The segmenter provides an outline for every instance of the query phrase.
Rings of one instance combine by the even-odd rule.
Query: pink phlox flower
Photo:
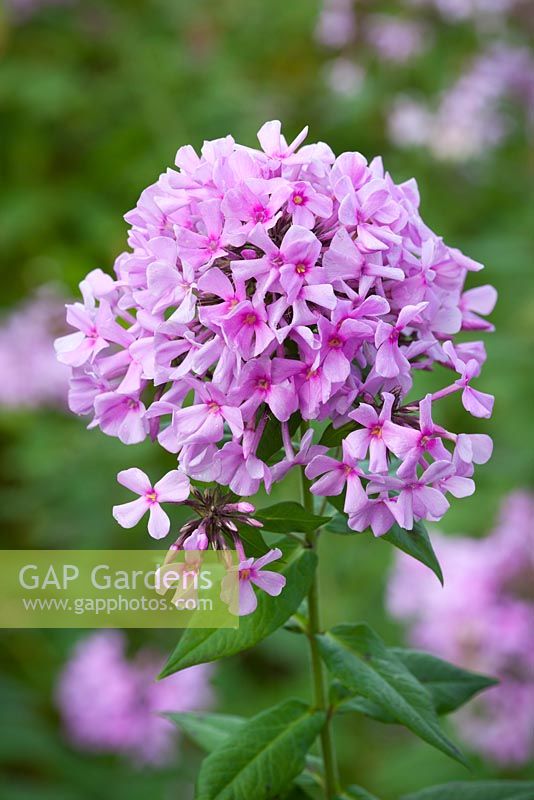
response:
[[[183,262],[197,269],[201,267],[205,270],[211,266],[216,259],[226,255],[226,248],[241,245],[245,242],[245,235],[238,220],[233,219],[225,220],[220,207],[220,201],[213,199],[200,203],[198,207],[201,231],[198,232],[184,228],[177,230],[177,247],[179,255]]]
[[[454,384],[462,389],[462,403],[465,409],[474,416],[481,418],[490,418],[493,410],[494,398],[492,395],[473,389],[470,385],[471,380],[479,376],[481,370],[479,364],[476,360],[471,359],[466,363],[458,357],[452,342],[445,342],[442,349],[449,358],[451,363],[454,368],[461,376]]]
[[[102,350],[107,348],[112,343],[128,347],[132,339],[131,335],[116,322],[108,302],[103,299],[98,308],[88,308],[80,303],[75,303],[67,306],[67,323],[79,331],[59,338],[55,342],[56,353],[59,361],[72,367],[83,366],[87,361],[92,362]]]
[[[282,207],[289,197],[291,190],[291,185],[283,179],[274,177],[268,180],[260,178],[254,178],[246,180],[237,188],[231,189],[226,193],[221,206],[222,211],[228,219],[238,220],[243,223],[242,233],[246,236],[257,223],[261,223],[268,230],[274,226],[280,217]]]
[[[311,230],[315,226],[317,217],[322,218],[327,218],[331,216],[333,211],[333,203],[332,199],[325,195],[318,192],[309,182],[303,181],[298,181],[293,184],[293,189],[288,201],[287,208],[292,217],[294,225],[305,227]]]
[[[148,423],[146,419],[146,407],[135,394],[128,395],[113,391],[97,394],[94,400],[95,417],[90,427],[98,425],[103,432],[110,436],[116,437],[125,444],[135,444],[144,440],[148,432]]]
[[[407,218],[407,214],[401,206],[394,201],[384,181],[379,179],[370,180],[359,189],[355,190],[348,177],[339,180],[335,187],[335,192],[340,204],[338,213],[340,222],[347,226],[357,226],[357,235],[356,244],[362,253],[372,253],[378,251],[386,251],[401,244],[401,238],[395,231],[402,230]]]
[[[194,390],[195,395],[193,404],[181,407],[177,406],[177,397],[154,402],[146,416],[150,417],[172,414],[171,424],[160,433],[158,439],[168,451],[178,453],[184,445],[194,443],[200,445],[219,442],[223,437],[226,422],[233,436],[239,438],[243,433],[243,421],[241,411],[237,406],[228,403],[228,398],[212,384],[189,379],[189,389]]]
[[[281,123],[278,121],[269,121],[264,124],[258,132],[257,136],[263,151],[272,160],[281,164],[293,166],[301,164],[306,162],[306,154],[297,154],[296,152],[299,147],[306,138],[308,133],[308,126],[305,126],[289,145],[281,132]]]
[[[303,285],[309,282],[310,277],[317,276],[318,282],[322,280],[321,276],[322,270],[316,266],[322,247],[316,236],[306,228],[294,224],[285,235],[280,246],[280,254],[284,263],[280,270],[280,283],[287,294],[287,301],[290,306],[297,297]]]
[[[244,367],[241,376],[240,387],[232,397],[233,401],[241,404],[241,411],[245,420],[249,421],[262,403],[266,403],[278,420],[285,422],[296,411],[298,404],[298,398],[294,387],[293,378],[301,369],[301,365],[294,360],[287,359],[262,357],[248,362]]]
[[[295,453],[291,444],[287,424],[283,428],[283,435],[285,450],[285,458],[281,461],[274,465],[271,469],[273,483],[280,481],[286,476],[288,472],[296,466],[306,467],[316,456],[323,455],[328,451],[327,447],[320,445],[313,445],[313,430],[310,429],[305,432],[300,441],[298,451]]]
[[[441,491],[433,485],[453,472],[451,461],[435,461],[423,471],[419,478],[414,472],[411,478],[402,478],[390,476],[374,476],[367,490],[370,494],[379,493],[385,489],[399,493],[389,497],[388,506],[392,514],[401,527],[411,531],[415,520],[426,519],[432,521],[438,521],[446,512],[449,507],[449,503]]]
[[[350,413],[349,417],[364,427],[359,430],[350,433],[346,439],[357,459],[364,460],[369,452],[369,470],[373,473],[387,472],[388,468],[387,454],[389,449],[384,439],[384,425],[391,420],[392,407],[395,399],[393,395],[388,393],[383,393],[383,405],[379,412],[374,407],[362,402],[357,409]]]
[[[282,557],[282,551],[278,548],[274,548],[264,555],[257,559],[251,558],[241,560],[237,568],[238,576],[238,591],[234,590],[234,575],[222,579],[221,599],[229,605],[229,609],[232,614],[243,616],[253,613],[257,607],[257,598],[252,585],[257,586],[271,596],[279,596],[286,584],[286,577],[277,572],[263,569],[265,566]]]
[[[169,533],[170,527],[169,517],[161,507],[160,503],[179,503],[188,498],[190,490],[190,480],[181,470],[171,470],[153,486],[147,475],[138,468],[131,468],[118,473],[117,480],[122,485],[139,495],[139,499],[113,507],[113,516],[120,525],[125,528],[132,528],[138,523],[145,513],[149,512],[148,532],[155,539],[164,538]]]
[[[497,299],[497,292],[493,286],[485,285],[465,291],[462,295],[458,306],[462,315],[462,330],[471,330],[494,331],[494,326],[486,320],[482,319],[480,315],[485,316],[489,315],[494,309]]]
[[[244,300],[236,305],[225,317],[221,324],[223,335],[228,347],[236,350],[243,359],[247,360],[262,354],[275,338],[275,334],[267,322],[267,314],[264,304],[260,301],[253,302],[249,300]]]
[[[399,346],[399,338],[404,329],[414,328],[421,319],[420,314],[427,306],[427,302],[414,305],[407,305],[400,311],[395,326],[380,320],[377,327],[375,337],[375,344],[377,348],[376,363],[376,372],[384,377],[394,377],[409,370],[410,366],[408,360],[403,354]]]
[[[385,424],[382,433],[386,447],[404,462],[397,473],[401,478],[411,473],[416,465],[421,462],[423,458],[427,453],[435,460],[450,461],[452,456],[443,444],[442,437],[446,432],[440,427],[435,425],[432,419],[432,395],[428,394],[419,402],[419,430],[405,425],[400,425],[389,420]]]
[[[272,480],[271,472],[268,466],[254,454],[250,452],[246,454],[242,445],[236,442],[228,442],[217,452],[216,463],[218,470],[217,481],[223,485],[227,485],[237,494],[243,496],[250,496],[256,493],[263,482],[266,490],[270,491]]]
[[[349,528],[358,532],[362,532],[370,527],[375,537],[379,537],[387,533],[395,523],[395,518],[391,510],[387,495],[374,498],[368,497],[367,502],[360,504],[359,508],[349,515],[347,524]]]
[[[305,469],[306,475],[310,480],[320,477],[309,489],[313,494],[321,496],[340,495],[346,487],[346,495],[344,505],[345,512],[350,513],[354,512],[368,500],[360,479],[365,476],[359,465],[359,460],[350,442],[346,438],[342,445],[342,461],[340,462],[331,457],[323,455],[316,455]]]
[[[329,280],[338,284],[344,288],[354,282],[357,283],[359,295],[365,297],[378,280],[385,279],[396,281],[404,281],[405,275],[401,268],[385,265],[381,256],[371,254],[364,257],[346,229],[342,228],[336,232],[328,249],[323,258],[323,265]]]

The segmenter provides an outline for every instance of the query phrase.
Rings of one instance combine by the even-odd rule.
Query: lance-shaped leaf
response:
[[[246,718],[233,715],[191,712],[174,712],[165,714],[168,719],[176,724],[189,739],[205,752],[210,753],[216,749],[231,736],[237,733],[247,722]],[[322,760],[315,756],[308,754],[305,761],[306,765],[304,770],[295,778],[295,783],[284,796],[284,800],[294,800],[311,797],[307,790],[312,791],[316,786],[321,784]]]
[[[245,718],[232,715],[218,714],[209,714],[193,712],[175,712],[164,715],[180,728],[190,740],[203,750],[209,753],[217,748],[231,735],[235,734],[246,722]]]
[[[260,531],[256,528],[245,525],[238,525],[239,536],[244,546],[247,556],[251,557],[258,558],[267,553],[270,548],[265,541]]]
[[[442,571],[438,560],[434,551],[427,531],[422,522],[415,522],[413,530],[409,531],[402,528],[395,523],[388,533],[380,537],[380,540],[388,542],[412,557],[419,561],[433,571],[442,585],[444,584]]]
[[[330,517],[316,515],[306,510],[300,503],[289,501],[275,504],[266,508],[261,508],[256,511],[255,516],[264,526],[266,530],[277,533],[289,533],[293,532],[312,533],[320,527],[329,521]]]
[[[489,677],[467,671],[424,652],[400,648],[388,648],[389,652],[399,658],[402,662],[427,690],[430,694],[435,711],[440,715],[450,713],[464,704],[479,692],[496,685],[498,681]],[[385,709],[362,696],[340,698],[337,710],[342,713],[351,712],[358,712],[382,722],[392,723],[397,720]]]
[[[516,781],[504,780],[500,781],[454,782],[433,787],[405,796],[401,800],[534,800],[534,781]]]
[[[466,763],[461,753],[442,731],[429,694],[422,684],[416,679],[397,656],[390,652],[374,631],[364,624],[344,624],[336,627],[326,634],[318,636],[321,653],[330,673],[350,690],[372,702],[392,716],[395,721],[405,726],[421,738],[446,754],[462,763]]]
[[[397,656],[410,671],[427,689],[431,695],[434,706],[438,714],[448,714],[460,707],[478,693],[498,684],[497,680],[487,676],[470,672],[425,652],[401,648],[390,648],[390,652]]]
[[[316,555],[310,550],[301,550],[287,563],[282,565],[281,572],[286,576],[287,582],[285,588],[278,597],[273,597],[263,592],[258,592],[258,606],[253,614],[241,618],[237,629],[188,629],[184,631],[174,651],[171,655],[160,676],[165,677],[189,666],[212,661],[229,656],[250,648],[282,626],[298,608],[309,589],[316,565]]]
[[[275,797],[290,785],[294,779],[304,768],[306,754],[319,733],[326,719],[324,712],[310,710],[306,704],[298,700],[290,700],[263,712],[249,720],[234,734],[230,736],[204,760],[199,773],[196,800],[264,800]]]

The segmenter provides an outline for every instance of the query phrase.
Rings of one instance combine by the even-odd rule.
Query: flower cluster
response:
[[[400,555],[389,584],[388,605],[393,616],[410,623],[409,635],[411,643],[470,669],[497,676],[501,683],[455,716],[464,739],[489,758],[502,763],[526,763],[534,754],[534,731],[532,724],[534,709],[534,600],[532,594],[534,575],[534,496],[519,491],[506,499],[497,526],[486,539],[478,540],[433,535],[433,542],[445,575],[445,587],[440,589],[432,575],[414,559]]]
[[[170,530],[158,502],[183,502],[191,479],[215,482],[242,496],[252,496],[262,486],[267,490],[295,466],[305,467],[315,495],[331,496],[346,491],[345,510],[355,531],[371,526],[379,536],[396,522],[409,530],[418,519],[438,520],[448,508],[447,492],[459,497],[474,492],[473,465],[488,460],[492,443],[486,435],[453,434],[433,420],[437,400],[459,391],[464,407],[476,417],[490,417],[494,398],[472,387],[486,357],[482,342],[453,343],[457,332],[492,330],[482,316],[491,311],[497,295],[489,285],[464,291],[465,277],[483,267],[444,243],[421,219],[415,181],[396,185],[377,157],[370,164],[360,153],[348,152],[336,157],[325,143],[301,146],[306,129],[288,146],[278,122],[267,122],[259,132],[260,150],[238,145],[230,136],[204,144],[200,157],[190,146],[178,150],[176,166],[143,192],[136,208],[128,214],[130,250],[117,258],[115,279],[96,269],[80,284],[84,302],[68,306],[67,321],[77,331],[56,341],[58,358],[72,367],[70,406],[75,413],[92,415],[91,425],[129,445],[150,437],[177,457],[178,467],[154,486],[138,469],[120,473],[119,480],[141,498],[114,514],[128,528],[150,509],[151,535],[162,537]],[[343,430],[341,456],[314,442],[311,428],[296,447],[291,436],[301,420],[332,423]],[[443,390],[405,404],[416,372],[440,366],[451,376]],[[277,427],[283,444],[280,457],[263,455]]]
[[[176,740],[177,727],[162,716],[163,712],[178,712],[207,709],[213,702],[213,693],[209,683],[212,672],[212,665],[200,665],[183,670],[160,682],[153,682],[163,659],[152,651],[141,651],[130,661],[125,656],[126,642],[123,633],[116,631],[99,631],[80,641],[60,675],[56,691],[56,698],[69,740],[78,747],[91,751],[117,753],[137,764],[163,764],[172,758]]]
[[[55,359],[53,343],[55,337],[66,329],[64,318],[64,301],[54,289],[44,286],[35,295],[15,309],[4,319],[0,320],[0,368],[3,379],[0,385],[0,405],[8,408],[52,406],[64,407],[69,375],[69,369]]]

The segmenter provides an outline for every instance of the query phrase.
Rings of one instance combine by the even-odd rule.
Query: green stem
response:
[[[325,724],[321,732],[321,745],[323,758],[325,783],[324,788],[326,800],[332,800],[338,792],[338,777],[332,727],[331,712],[329,706],[325,673],[316,637],[321,630],[319,604],[318,569],[316,569],[308,595],[308,612],[309,616],[308,635],[310,647],[314,694],[314,703],[317,708],[325,711],[327,716]],[[313,497],[309,489],[310,484],[302,468],[301,473],[302,501],[303,505],[307,510],[313,512]],[[308,547],[317,550],[318,536],[316,531],[306,536]]]

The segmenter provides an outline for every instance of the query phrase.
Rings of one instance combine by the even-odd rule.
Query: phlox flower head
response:
[[[473,467],[491,457],[491,442],[485,434],[458,434],[440,425],[439,400],[454,393],[469,413],[486,419],[494,402],[479,383],[485,354],[482,342],[456,343],[458,333],[491,329],[485,318],[496,300],[492,287],[465,289],[466,279],[483,267],[449,245],[423,222],[416,181],[396,184],[378,156],[369,162],[360,152],[333,153],[327,143],[306,144],[307,127],[294,138],[284,136],[280,122],[270,120],[258,132],[259,148],[241,145],[230,136],[204,143],[199,154],[190,146],[180,147],[173,167],[142,193],[135,209],[125,216],[129,224],[128,249],[117,258],[113,276],[94,269],[81,284],[82,300],[67,307],[67,320],[74,331],[56,342],[58,359],[71,368],[70,406],[75,413],[89,416],[91,425],[129,445],[151,438],[176,459],[176,468],[156,483],[134,468],[120,473],[119,481],[139,497],[113,510],[119,524],[131,528],[148,510],[150,535],[163,538],[172,527],[162,505],[186,501],[199,516],[177,539],[179,548],[196,529],[199,543],[220,549],[239,540],[228,507],[273,485],[296,467],[306,469],[315,496],[342,495],[349,526],[360,532],[370,525],[376,536],[386,533],[395,522],[410,530],[418,520],[439,520],[450,506],[446,495],[461,496],[474,492]],[[418,399],[415,384],[418,370],[437,370],[443,377],[443,389]],[[320,428],[329,423],[344,431],[339,448],[319,444]],[[191,481],[224,487],[216,498],[203,494],[187,496]],[[268,446],[276,435],[282,446],[273,454]],[[308,429],[301,441],[295,434],[299,427]]]

